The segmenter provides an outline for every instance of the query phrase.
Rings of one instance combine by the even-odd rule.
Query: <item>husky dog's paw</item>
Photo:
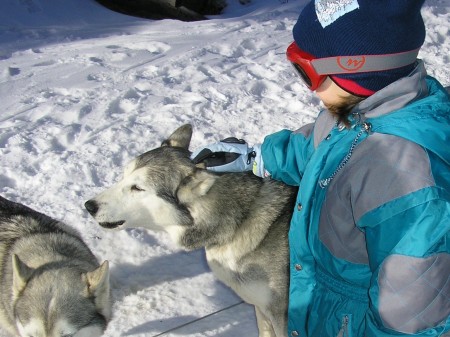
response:
[[[178,200],[182,203],[190,203],[197,199],[206,195],[210,189],[214,184],[217,178],[217,176],[205,170],[197,170],[191,175],[185,178],[180,185],[177,192],[177,196]]]

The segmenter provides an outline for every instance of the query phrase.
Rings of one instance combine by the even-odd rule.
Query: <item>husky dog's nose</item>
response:
[[[85,202],[85,207],[89,213],[93,216],[96,214],[99,208],[97,202],[94,200],[87,200],[89,201]]]

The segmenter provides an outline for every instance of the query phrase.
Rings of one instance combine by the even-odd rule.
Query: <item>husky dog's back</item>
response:
[[[65,336],[88,337],[101,336],[110,317],[111,306],[109,296],[109,272],[106,260],[100,267],[97,260],[75,230],[43,214],[37,212],[25,206],[0,197],[0,324],[12,334],[18,336],[60,337]]]

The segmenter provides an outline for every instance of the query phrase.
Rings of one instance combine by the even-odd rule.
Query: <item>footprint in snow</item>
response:
[[[20,74],[21,71],[20,68],[13,67],[9,67],[8,70],[10,76],[15,76],[19,74]]]

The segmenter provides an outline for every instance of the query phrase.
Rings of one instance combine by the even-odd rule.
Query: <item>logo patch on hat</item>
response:
[[[337,20],[337,19],[354,10],[359,9],[359,4],[357,0],[315,0],[315,10],[319,21],[323,28],[327,27],[329,25]]]

